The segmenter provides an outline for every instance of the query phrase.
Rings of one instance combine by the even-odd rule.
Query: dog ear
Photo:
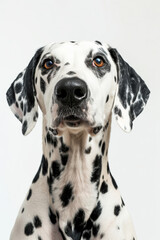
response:
[[[35,54],[34,56],[25,70],[17,76],[17,77],[11,85],[6,94],[7,98],[7,101],[12,111],[17,118],[21,121],[22,125],[22,132],[25,136],[26,135],[33,129],[36,123],[38,116],[38,104],[36,98],[36,92],[34,83],[35,81],[35,70],[38,62],[41,56],[43,49],[44,48],[40,48]]]
[[[118,123],[123,130],[127,132],[131,131],[133,124],[133,120],[143,111],[145,104],[146,104],[149,97],[150,92],[144,81],[141,78],[135,71],[135,70],[126,63],[116,49],[110,47],[109,51],[111,55],[111,56],[115,63],[117,68],[117,88],[113,110],[116,117],[116,119]]]

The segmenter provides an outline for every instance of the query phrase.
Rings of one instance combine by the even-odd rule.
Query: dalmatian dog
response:
[[[110,171],[108,160],[108,151],[110,135],[112,112],[123,131],[129,132],[132,128],[133,121],[142,111],[147,102],[150,92],[146,85],[134,69],[125,62],[117,50],[104,43],[97,41],[89,42],[85,41],[79,42],[70,42],[54,43],[38,49],[26,69],[20,73],[7,92],[7,99],[12,111],[22,124],[22,133],[27,136],[34,127],[38,117],[38,105],[43,115],[43,153],[40,166],[34,178],[17,217],[15,224],[11,233],[10,240],[101,240],[137,240],[132,222],[116,183]]]

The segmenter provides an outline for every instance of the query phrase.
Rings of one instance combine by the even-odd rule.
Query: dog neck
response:
[[[109,171],[108,162],[108,151],[111,126],[111,116],[110,116],[105,126],[96,134],[92,136],[85,131],[78,134],[70,134],[68,130],[60,137],[55,137],[47,128],[44,119],[43,136],[43,155],[41,165],[42,171],[42,175],[46,175],[47,177],[48,190],[50,195],[50,204],[54,212],[56,212],[59,219],[59,225],[63,232],[66,227],[66,223],[68,220],[68,216],[70,216],[70,222],[74,222],[75,217],[78,211],[84,211],[85,215],[83,221],[86,222],[90,217],[92,213],[99,203],[99,195],[105,193],[108,188],[107,184],[112,184],[113,181]]]

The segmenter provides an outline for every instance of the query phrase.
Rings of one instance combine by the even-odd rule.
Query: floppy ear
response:
[[[117,83],[117,88],[114,105],[113,110],[116,117],[116,119],[118,123],[123,130],[127,132],[131,131],[133,123],[133,120],[143,111],[145,104],[146,104],[149,97],[150,92],[148,88],[144,82],[141,78],[135,71],[135,70],[126,63],[115,48],[110,48],[109,51],[117,67],[117,78],[118,76]]]
[[[32,130],[36,123],[38,116],[38,104],[36,98],[36,93],[34,84],[35,78],[34,80],[35,71],[36,67],[41,55],[43,48],[40,48],[35,54],[34,56],[27,67],[23,72],[19,74],[15,80],[11,85],[6,94],[8,103],[15,116],[22,122],[22,132],[25,136],[26,135]]]

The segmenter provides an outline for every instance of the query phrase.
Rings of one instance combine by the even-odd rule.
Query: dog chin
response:
[[[59,132],[61,132],[65,130],[66,128],[70,131],[79,131],[90,128],[94,125],[93,121],[88,120],[90,119],[84,118],[80,118],[74,115],[71,115],[66,117],[60,118],[62,117],[57,117],[52,123],[51,129],[55,129]]]

